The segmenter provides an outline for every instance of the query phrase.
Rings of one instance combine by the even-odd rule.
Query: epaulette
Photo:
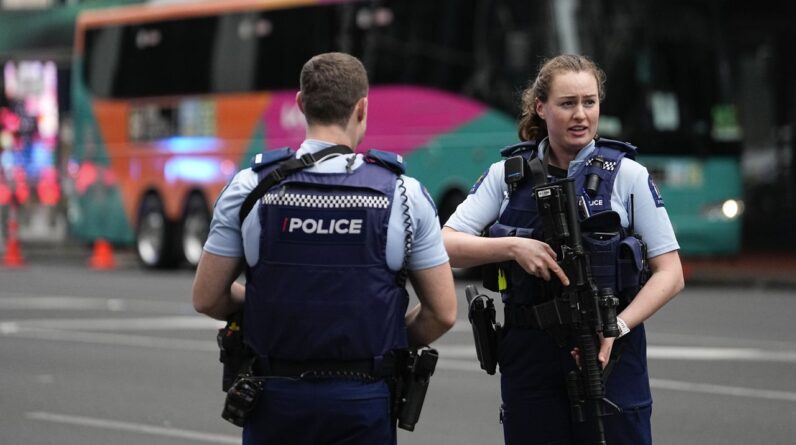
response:
[[[529,141],[525,141],[515,144],[507,146],[501,149],[500,153],[502,157],[510,157],[525,151],[536,149],[538,145],[536,141],[533,140]]]
[[[604,147],[614,149],[624,153],[627,158],[634,159],[637,153],[637,147],[633,145],[628,142],[624,142],[600,137],[595,141],[595,145],[599,147]]]
[[[288,147],[283,147],[277,149],[266,151],[258,154],[254,156],[251,163],[251,167],[255,172],[259,171],[268,166],[296,155],[295,151]]]
[[[402,155],[390,152],[374,149],[369,149],[365,155],[365,161],[372,163],[377,163],[389,169],[398,174],[405,174],[405,166]]]

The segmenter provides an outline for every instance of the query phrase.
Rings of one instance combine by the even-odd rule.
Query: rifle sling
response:
[[[539,157],[535,157],[527,162],[531,173],[531,178],[533,182],[533,186],[536,187],[543,185],[547,183],[548,174],[547,167],[549,148],[548,149],[544,156],[544,160],[540,159]]]

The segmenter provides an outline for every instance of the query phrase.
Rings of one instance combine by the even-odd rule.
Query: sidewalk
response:
[[[778,252],[774,253],[758,252],[745,252],[736,257],[724,258],[683,258],[683,267],[687,284],[745,285],[750,286],[796,287],[796,252]]]

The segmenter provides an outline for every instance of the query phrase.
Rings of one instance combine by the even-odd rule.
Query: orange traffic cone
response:
[[[88,262],[90,267],[94,269],[111,269],[115,268],[115,262],[112,251],[112,247],[110,243],[103,239],[97,239],[94,243],[94,248],[93,253]]]
[[[16,268],[25,266],[25,261],[22,256],[19,241],[16,239],[9,239],[6,244],[6,250],[3,259],[3,265],[7,267]]]
[[[22,255],[19,241],[17,237],[17,225],[16,220],[13,218],[8,221],[8,236],[5,253],[3,257],[3,265],[7,267],[22,267],[25,265],[25,261]]]

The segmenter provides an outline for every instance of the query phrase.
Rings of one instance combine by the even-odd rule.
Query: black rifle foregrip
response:
[[[577,338],[581,356],[581,371],[583,374],[583,380],[585,395],[585,399],[592,404],[594,411],[594,424],[597,445],[602,445],[606,443],[602,418],[604,414],[603,407],[603,401],[605,393],[600,365],[598,359],[597,345],[595,341],[595,337],[587,331],[578,334]]]
[[[583,374],[585,394],[587,399],[603,399],[605,390],[602,380],[602,375],[598,358],[598,353],[593,335],[589,333],[581,333],[578,337],[578,345],[580,349],[581,363],[581,367]]]

